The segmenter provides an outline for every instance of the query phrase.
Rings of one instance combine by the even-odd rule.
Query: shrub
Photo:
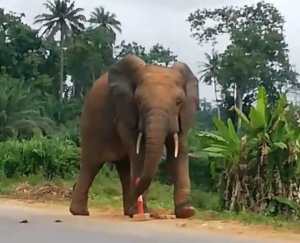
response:
[[[59,177],[64,178],[72,176],[78,171],[79,165],[79,148],[74,145],[74,143],[69,140],[65,140],[58,138],[47,139],[47,138],[41,136],[35,135],[31,140],[10,140],[0,143],[0,174],[8,178],[11,178],[18,175],[23,176],[35,175],[41,173],[44,175],[45,179],[49,180],[56,176]]]
[[[300,132],[299,119],[296,112],[292,110],[292,106],[288,104],[284,95],[281,95],[274,110],[270,109],[267,103],[267,96],[263,87],[260,87],[256,107],[251,107],[249,116],[249,120],[236,106],[234,109],[242,120],[244,134],[239,138],[230,119],[228,119],[227,126],[218,119],[213,120],[217,129],[216,133],[199,132],[199,136],[206,139],[210,143],[204,150],[212,158],[218,161],[223,170],[220,183],[221,202],[223,208],[232,211],[239,211],[248,210],[273,215],[283,213],[288,216],[299,216],[300,210],[299,204],[300,200],[299,194],[300,188],[300,162],[299,158],[300,144]],[[292,118],[296,116],[298,121]]]

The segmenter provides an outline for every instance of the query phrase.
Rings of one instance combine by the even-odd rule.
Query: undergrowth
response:
[[[197,188],[192,188],[191,196],[192,198],[192,204],[196,207],[197,211],[196,215],[193,218],[204,220],[236,220],[245,224],[263,224],[278,227],[293,228],[295,223],[290,222],[283,218],[277,217],[267,217],[261,214],[253,214],[244,212],[236,213],[225,211],[219,211],[219,201],[218,194],[209,192],[202,191]],[[119,209],[121,209],[122,205],[121,188],[119,180],[115,171],[111,171],[108,167],[104,167],[95,179],[89,193],[89,207]],[[16,189],[20,184],[25,183],[29,185],[38,187],[50,183],[66,190],[71,191],[73,185],[76,178],[66,180],[56,177],[50,181],[46,181],[41,173],[37,175],[25,176],[17,176],[13,178],[1,178],[0,185],[0,195],[16,198],[25,198],[20,194],[16,193]],[[149,191],[148,202],[149,207],[154,210],[162,210],[168,212],[172,212],[173,208],[173,187],[168,185],[164,185],[155,180],[151,186]],[[62,199],[55,196],[50,199],[57,202]],[[63,200],[65,203],[69,203],[70,199],[65,197]],[[40,199],[45,200],[44,196],[41,195]]]

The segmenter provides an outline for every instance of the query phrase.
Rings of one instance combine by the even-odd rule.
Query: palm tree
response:
[[[84,24],[83,24],[86,20],[85,16],[80,13],[83,12],[83,8],[75,8],[75,1],[70,2],[70,0],[48,0],[43,4],[50,13],[46,13],[38,15],[35,18],[34,24],[40,23],[42,24],[41,29],[44,28],[46,29],[41,33],[49,38],[54,38],[54,35],[59,32],[60,34],[60,99],[62,103],[63,97],[63,92],[64,78],[63,74],[64,64],[64,60],[63,52],[64,42],[70,38],[73,34],[77,34],[84,29]]]
[[[27,138],[32,136],[35,131],[40,131],[47,134],[51,132],[54,122],[47,117],[42,115],[44,108],[44,103],[37,98],[35,93],[31,89],[28,85],[24,85],[22,81],[13,79],[6,76],[2,76],[0,80],[0,87],[1,85],[0,94],[0,141],[4,141],[8,138]]]
[[[205,68],[198,72],[202,74],[200,78],[203,82],[209,85],[214,84],[215,96],[215,97],[217,104],[218,115],[218,119],[220,119],[220,109],[218,101],[217,89],[218,81],[219,59],[219,56],[217,52],[213,48],[212,51],[211,55],[207,53],[205,53],[205,57],[207,61],[208,62],[202,62],[200,63],[200,67]]]
[[[101,7],[96,7],[93,12],[92,11],[90,17],[89,21],[92,25],[98,27],[102,27],[108,30],[114,34],[115,36],[115,31],[119,32],[120,33],[122,32],[121,27],[121,22],[116,19],[117,15],[108,11],[105,11],[104,7],[100,6]]]

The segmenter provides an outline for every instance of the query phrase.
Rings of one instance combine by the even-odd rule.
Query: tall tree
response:
[[[288,50],[284,37],[284,18],[273,5],[262,1],[250,6],[246,5],[240,8],[227,6],[222,8],[197,10],[189,16],[188,21],[191,23],[192,35],[200,44],[210,41],[216,41],[217,36],[225,33],[229,34],[231,43],[221,56],[220,72],[222,79],[218,81],[224,90],[235,89],[235,103],[242,110],[244,96],[253,93],[257,93],[257,87],[263,84],[268,94],[269,104],[274,105],[283,87],[289,87],[297,82],[297,74],[293,69],[289,61]],[[217,22],[215,26],[206,26],[209,19]],[[238,128],[240,123],[240,118],[239,120]]]
[[[218,118],[219,120],[221,116],[220,114],[219,99],[218,101],[217,89],[218,81],[219,63],[220,62],[218,52],[213,49],[211,55],[207,53],[205,53],[206,62],[202,62],[200,63],[200,67],[203,68],[200,72],[201,75],[200,80],[209,85],[213,84],[214,85],[216,104],[217,102]]]
[[[163,47],[161,44],[156,44],[150,48],[150,49],[147,53],[146,47],[142,46],[135,42],[127,43],[123,40],[119,45],[115,47],[115,59],[119,59],[128,54],[131,54],[139,56],[142,59],[148,64],[155,64],[159,65],[168,66],[172,65],[177,59],[177,55],[176,55],[168,48]]]
[[[98,27],[102,27],[115,34],[116,34],[115,30],[116,31],[119,33],[121,33],[122,32],[121,27],[121,23],[117,18],[116,14],[106,11],[104,7],[100,6],[101,7],[96,7],[93,12],[92,11],[90,17],[89,22],[90,22],[92,26]]]
[[[212,130],[214,129],[213,118],[215,118],[218,114],[217,115],[218,112],[217,107],[216,107],[210,102],[205,98],[201,99],[200,98],[201,109],[196,113],[195,118],[196,124],[196,128],[199,130]]]
[[[51,46],[40,37],[37,30],[33,29],[22,21],[24,14],[8,13],[0,8],[0,63],[1,69],[0,73],[5,73],[14,78],[22,78],[26,84],[32,86],[35,90],[39,90],[40,93],[47,92],[53,94],[58,94],[59,86],[59,82],[58,77],[59,69],[57,66],[57,58],[53,58],[60,54],[56,44]]]
[[[41,111],[45,108],[42,100],[38,99],[36,93],[21,80],[17,79],[14,79],[7,75],[0,75],[0,84],[1,88],[0,95],[0,142],[9,138],[27,138],[32,136],[35,131],[39,130],[45,133],[50,133],[53,124],[52,120],[42,115]]]
[[[123,40],[121,43],[114,48],[115,53],[114,54],[116,60],[117,60],[123,57],[128,54],[132,54],[138,56],[144,60],[148,59],[147,58],[146,48],[133,41],[134,42],[128,43],[127,43]]]
[[[84,27],[85,16],[80,13],[83,12],[83,8],[75,8],[75,1],[70,2],[70,0],[52,0],[54,1],[47,0],[44,4],[49,13],[46,13],[38,15],[35,18],[34,24],[40,23],[42,24],[41,28],[45,28],[42,34],[47,36],[49,38],[54,38],[54,35],[59,32],[60,34],[60,39],[59,43],[60,47],[60,97],[61,103],[63,99],[64,81],[64,49],[63,51],[65,41],[74,34],[78,34]]]
[[[167,49],[160,44],[156,44],[151,48],[147,56],[148,56],[147,64],[148,63],[152,63],[168,66],[172,65],[177,59],[177,55],[175,55],[168,47]]]
[[[83,98],[84,96],[91,87],[98,77],[106,71],[107,67],[111,64],[110,59],[113,59],[112,55],[110,51],[110,47],[114,41],[111,35],[107,31],[102,28],[98,28],[94,29],[89,28],[80,35],[81,36],[76,36],[73,41],[68,47],[66,54],[66,61],[68,72],[71,76],[72,81],[73,85],[73,94],[76,98],[81,97]]]

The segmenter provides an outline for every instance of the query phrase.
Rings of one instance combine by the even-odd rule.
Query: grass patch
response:
[[[299,227],[296,222],[291,222],[281,217],[269,217],[262,215],[243,212],[238,214],[230,212],[220,212],[218,209],[218,195],[216,194],[202,191],[197,188],[192,188],[192,203],[197,209],[197,213],[193,218],[204,220],[231,220],[240,222],[246,225],[252,224],[273,226],[277,228],[279,227],[283,227],[287,229],[292,229],[296,226]],[[94,207],[122,208],[122,201],[120,181],[115,172],[113,172],[106,168],[101,171],[96,178],[90,190],[89,197],[89,206]],[[151,184],[148,200],[148,204],[150,208],[157,210],[172,211],[173,209],[173,187],[167,185],[163,185],[156,181]],[[42,175],[37,175],[26,177],[18,176],[12,179],[1,178],[0,183],[0,194],[6,196],[17,198],[25,198],[16,192],[16,188],[21,184],[26,182],[28,184],[32,186],[44,185],[48,183],[44,179]],[[71,192],[75,179],[63,180],[59,178],[55,178],[50,182],[54,185]],[[52,199],[62,200],[57,194]]]

